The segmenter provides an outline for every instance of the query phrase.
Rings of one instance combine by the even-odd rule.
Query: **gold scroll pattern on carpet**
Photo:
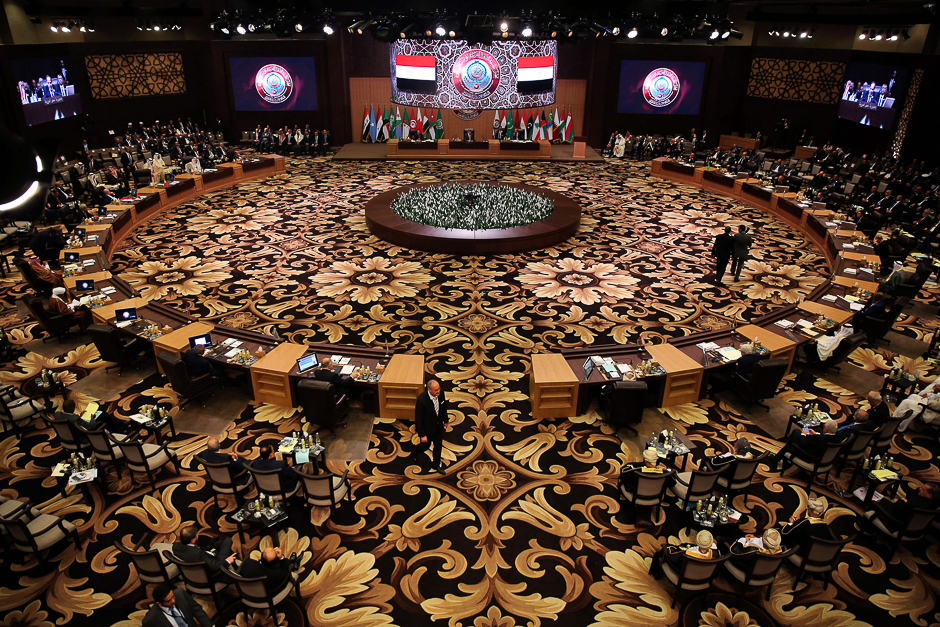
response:
[[[106,55],[86,55],[85,61],[92,97],[96,99],[108,99],[179,94],[186,94],[186,84],[182,58],[182,54],[177,52],[165,52],[161,53],[149,53]]]

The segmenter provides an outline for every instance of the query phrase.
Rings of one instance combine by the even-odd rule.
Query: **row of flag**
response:
[[[390,139],[401,139],[410,135],[410,130],[415,130],[421,138],[433,140],[440,139],[443,135],[443,123],[441,110],[428,109],[423,111],[420,107],[416,110],[412,108],[410,114],[407,106],[402,114],[399,106],[394,111],[389,107],[385,106],[377,107],[367,106],[365,109],[362,130],[362,141],[371,143],[388,141]]]
[[[384,105],[379,107],[366,106],[364,112],[361,141],[371,143],[384,142],[390,139],[401,139],[409,135],[412,129],[423,139],[435,140],[443,137],[443,123],[441,110],[414,108],[405,107],[403,115],[399,106],[394,111],[389,107]],[[517,130],[522,132],[523,137],[527,140],[545,139],[550,140],[558,139],[566,143],[573,142],[574,130],[572,118],[570,105],[566,114],[563,106],[560,111],[556,106],[554,113],[549,107],[547,114],[544,110],[531,109],[527,110],[495,110],[494,129],[501,128],[503,137],[511,138]]]
[[[530,140],[544,139],[549,140],[559,139],[563,142],[568,143],[573,142],[574,130],[570,105],[566,114],[563,106],[560,112],[556,106],[554,115],[549,107],[547,114],[544,110],[535,109],[512,111],[514,110],[495,110],[494,128],[502,128],[504,136],[511,137],[517,130],[521,131],[525,139]]]

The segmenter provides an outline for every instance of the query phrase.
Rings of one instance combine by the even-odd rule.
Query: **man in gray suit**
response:
[[[750,247],[752,243],[752,237],[748,232],[748,227],[745,225],[739,225],[739,231],[733,237],[733,246],[731,271],[736,282],[740,280],[740,273],[743,266],[748,257]]]

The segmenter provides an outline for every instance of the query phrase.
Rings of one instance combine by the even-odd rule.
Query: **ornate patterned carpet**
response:
[[[715,593],[672,608],[672,586],[649,578],[648,559],[664,542],[685,540],[682,517],[672,504],[654,527],[638,528],[614,490],[620,465],[638,458],[638,450],[603,425],[594,411],[572,420],[538,421],[529,416],[525,380],[529,354],[561,347],[677,336],[761,314],[819,284],[826,269],[821,257],[796,233],[754,210],[649,177],[647,168],[620,162],[591,167],[565,164],[343,163],[317,159],[292,161],[287,175],[215,194],[157,218],[135,232],[114,258],[114,269],[143,291],[202,318],[311,341],[376,344],[386,341],[406,351],[423,353],[456,404],[447,436],[444,476],[421,474],[407,456],[417,438],[410,423],[378,422],[366,460],[333,466],[350,470],[356,501],[343,504],[333,516],[296,506],[278,540],[283,551],[303,553],[301,609],[289,601],[281,604],[282,622],[328,626],[432,625],[498,627],[569,625],[926,625],[940,620],[934,599],[940,572],[936,547],[904,549],[888,562],[870,537],[852,543],[832,587],[813,580],[792,591],[793,571],[784,567],[767,601],[720,583]],[[176,442],[183,468],[181,478],[164,471],[156,490],[112,475],[107,499],[97,492],[90,507],[76,492],[63,499],[48,472],[61,455],[50,430],[35,429],[19,443],[12,436],[0,442],[0,494],[30,499],[46,512],[65,516],[80,526],[82,550],[63,545],[54,570],[46,572],[8,550],[0,554],[7,576],[0,591],[0,626],[50,627],[60,623],[137,626],[150,602],[133,569],[118,553],[113,541],[172,541],[183,522],[234,534],[192,461],[206,438],[185,435]],[[370,237],[358,208],[369,195],[407,183],[458,178],[538,182],[579,199],[587,209],[581,233],[566,244],[538,252],[489,258],[457,258],[394,248]],[[743,415],[724,402],[708,400],[667,412],[698,446],[696,457],[723,449],[741,435],[772,451],[778,448],[757,416]],[[755,533],[801,510],[807,498],[802,477],[762,468],[748,504],[742,531]],[[249,404],[224,434],[223,447],[247,456],[302,425],[294,411]],[[755,226],[757,244],[741,284],[730,288],[710,285],[710,243],[720,228],[743,221]],[[0,382],[15,382],[46,366],[77,380],[101,365],[93,346],[82,346],[52,360],[25,351],[3,367]],[[847,390],[809,376],[789,375],[781,398],[794,404],[816,398],[838,416],[855,409],[861,399]],[[908,433],[894,443],[913,482],[938,479],[936,437]],[[155,376],[103,400],[121,416],[146,402],[175,406],[174,392]],[[36,331],[11,308],[24,287],[12,279],[2,284],[0,320],[21,345]],[[226,603],[215,622],[240,626],[274,624],[258,613],[245,622],[236,603]],[[825,491],[838,506],[828,513],[841,529],[851,530],[855,511]],[[248,555],[271,542],[254,536],[243,550]],[[925,382],[937,374],[926,366],[918,373]]]

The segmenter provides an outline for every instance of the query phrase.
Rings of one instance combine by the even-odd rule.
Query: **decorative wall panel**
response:
[[[922,82],[924,73],[923,69],[917,68],[914,73],[908,91],[907,96],[895,134],[892,144],[892,152],[895,158],[900,158],[901,150],[903,146],[909,124],[912,111],[916,102],[918,93]]]
[[[814,61],[790,59],[762,58],[753,58],[752,62],[747,95],[760,98],[798,101],[807,103],[834,104],[839,101],[846,65],[840,62]]]
[[[177,52],[162,53],[119,54],[115,55],[85,55],[85,61],[92,97],[96,99],[109,99],[179,94],[187,93],[183,66],[182,54]]]

